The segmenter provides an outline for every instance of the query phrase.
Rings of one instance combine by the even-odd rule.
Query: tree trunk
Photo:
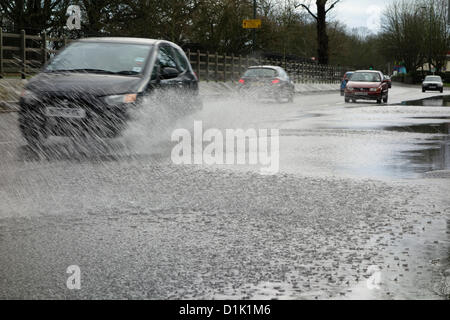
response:
[[[318,58],[319,64],[328,64],[329,60],[328,51],[328,43],[329,41],[326,28],[326,6],[325,8],[326,1],[322,0],[316,0],[317,10],[317,26],[318,48]]]

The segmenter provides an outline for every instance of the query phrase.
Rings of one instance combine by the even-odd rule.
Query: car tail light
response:
[[[279,79],[274,79],[273,81],[272,79],[272,84],[276,84],[281,82],[280,81]]]
[[[240,79],[239,82],[239,83],[244,84],[245,82],[245,80],[244,79]]]

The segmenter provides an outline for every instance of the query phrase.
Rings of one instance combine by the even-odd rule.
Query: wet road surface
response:
[[[449,107],[400,105],[402,101],[437,96],[431,92],[423,94],[416,88],[394,86],[390,94],[390,106],[371,103],[344,104],[338,93],[298,96],[293,104],[278,104],[268,101],[254,103],[233,97],[219,100],[207,98],[204,110],[174,124],[161,120],[159,125],[150,127],[147,122],[154,116],[150,107],[144,108],[123,138],[111,141],[77,140],[51,138],[38,155],[28,150],[19,134],[15,113],[0,114],[0,298],[77,298],[198,299],[202,298],[283,299],[373,299],[448,298],[450,258]],[[194,120],[202,120],[206,128],[276,128],[280,130],[280,174],[271,176],[260,175],[257,166],[180,166],[172,164],[170,134],[174,128],[191,128]],[[77,264],[81,271],[81,290],[68,290],[66,268]],[[374,278],[374,269],[381,279],[379,287],[367,286],[367,281]]]

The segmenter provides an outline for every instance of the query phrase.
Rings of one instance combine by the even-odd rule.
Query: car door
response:
[[[176,47],[171,47],[175,57],[175,61],[177,65],[177,69],[181,72],[178,78],[179,83],[185,91],[196,94],[198,90],[198,82],[197,78],[193,72],[189,62],[185,54],[180,49]]]
[[[180,109],[192,109],[193,105],[198,105],[198,82],[196,77],[193,73],[189,63],[185,55],[180,52],[179,49],[167,43],[159,44],[157,57],[154,70],[151,75],[156,74],[156,81],[160,89],[164,94],[168,103]]]
[[[155,64],[155,68],[154,73],[157,73],[159,87],[165,91],[168,90],[175,90],[183,86],[182,80],[180,77],[182,70],[180,70],[173,52],[171,46],[167,44],[161,44],[158,48],[157,60]]]

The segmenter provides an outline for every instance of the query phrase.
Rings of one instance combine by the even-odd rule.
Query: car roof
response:
[[[284,70],[282,67],[269,65],[261,65],[259,66],[251,66],[247,68],[250,69],[265,68],[269,69]]]
[[[157,44],[161,42],[169,43],[173,44],[171,42],[163,40],[153,39],[140,38],[126,37],[93,37],[89,38],[85,38],[77,40],[77,41],[82,42],[101,42],[130,44],[138,44],[153,45]]]
[[[382,73],[381,71],[375,70],[357,70],[356,72],[355,70],[355,74],[357,71],[358,73],[361,72],[366,72],[370,73],[368,72],[378,73]]]

